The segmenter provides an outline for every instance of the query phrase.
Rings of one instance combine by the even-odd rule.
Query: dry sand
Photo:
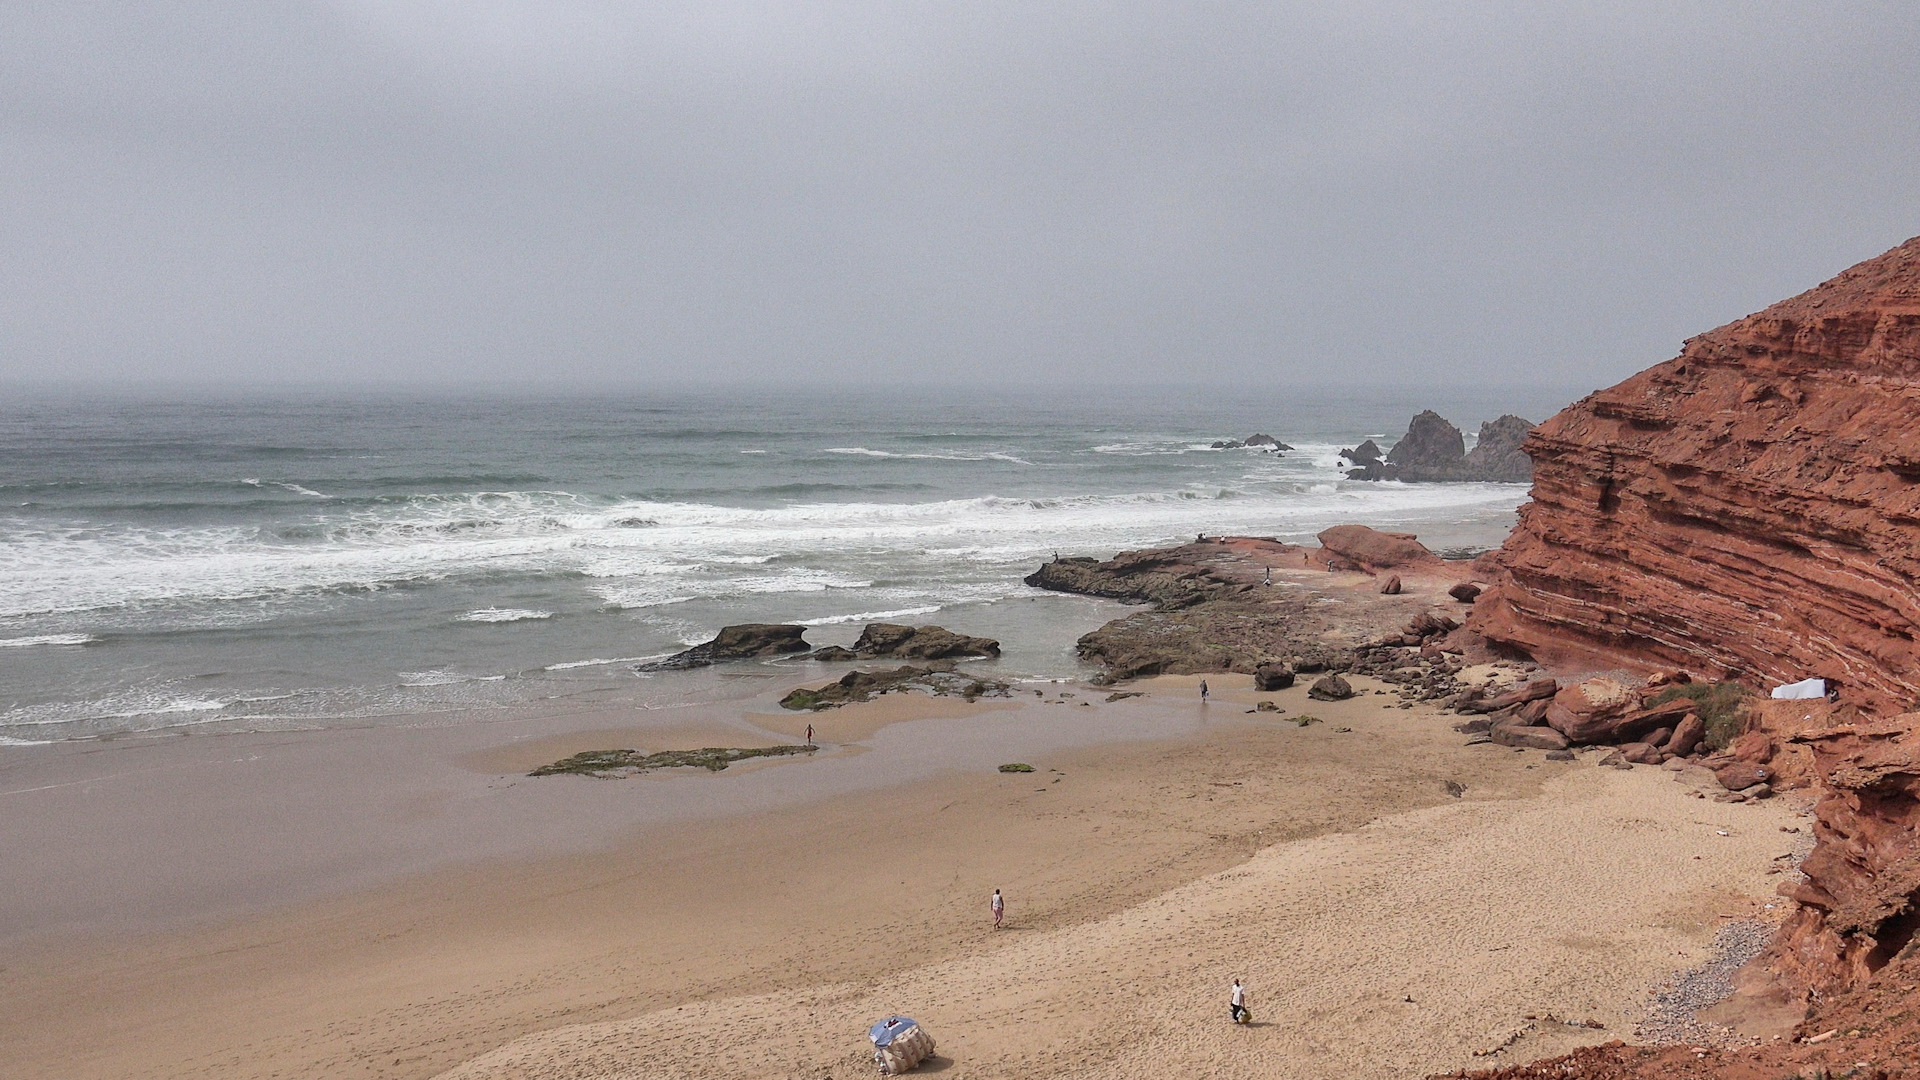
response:
[[[501,804],[531,815],[577,804],[592,840],[440,867],[345,893],[294,889],[217,923],[146,932],[82,932],[23,939],[0,954],[0,1054],[9,1077],[843,1077],[872,1068],[861,1054],[865,1025],[896,1009],[926,1022],[954,1076],[1419,1075],[1465,1065],[1539,1014],[1602,1021],[1605,1031],[1536,1024],[1506,1053],[1529,1056],[1625,1034],[1659,980],[1702,959],[1722,914],[1748,915],[1766,902],[1791,807],[1703,803],[1658,770],[1615,771],[1463,742],[1429,709],[1383,708],[1386,698],[1307,704],[1302,690],[1255,696],[1244,677],[1217,676],[1205,711],[1189,677],[1144,683],[1150,697],[1106,704],[1103,691],[1061,686],[1021,707],[903,701],[821,715],[822,738],[849,742],[826,757],[717,774],[602,781],[555,777],[534,802]],[[625,730],[585,719],[566,731],[434,743],[447,775],[520,765]],[[635,827],[607,806],[683,793],[709,812]],[[793,778],[879,768],[910,782],[790,789]],[[1258,1023],[1234,1028],[1224,1018],[1227,983],[1245,978]],[[904,733],[948,746],[947,768],[928,771],[898,745]],[[1323,718],[1307,728],[1242,711],[1258,697]],[[991,932],[984,901],[995,886],[1007,891],[1011,931]],[[984,763],[1017,755],[1040,771],[1003,776]],[[705,741],[698,723],[677,738]]]

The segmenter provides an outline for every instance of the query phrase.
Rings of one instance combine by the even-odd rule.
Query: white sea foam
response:
[[[662,653],[649,656],[616,658],[600,658],[551,664],[546,666],[541,670],[556,671],[628,663],[637,663],[661,659],[674,654],[668,653]]]
[[[471,575],[579,575],[591,579],[611,607],[649,607],[701,598],[869,587],[881,575],[938,579],[945,559],[1028,561],[1064,545],[1079,554],[1141,546],[1202,532],[1305,536],[1342,521],[1392,525],[1506,511],[1525,500],[1524,485],[1355,483],[1336,480],[1337,472],[1275,461],[1273,473],[1255,469],[1234,483],[1122,494],[1026,498],[991,496],[912,503],[815,503],[755,508],[638,500],[593,502],[562,492],[524,491],[424,497],[339,514],[317,509],[311,534],[293,543],[244,526],[13,529],[0,541],[0,618],[185,602],[255,601],[319,591],[373,590]]]
[[[120,721],[159,716],[176,717],[182,714],[217,712],[226,708],[232,701],[177,695],[165,691],[132,689],[123,693],[90,701],[44,703],[21,706],[0,713],[0,728],[37,727],[80,724],[92,721]],[[181,722],[173,719],[169,725]]]
[[[529,620],[543,620],[552,618],[555,613],[551,611],[507,608],[488,608],[470,611],[460,617],[461,621],[485,623],[502,623]]]
[[[437,670],[420,672],[405,672],[397,673],[402,685],[410,687],[431,687],[473,682],[495,682],[502,681],[507,677],[503,674],[489,675],[473,675]]]
[[[0,648],[44,646],[79,646],[97,642],[99,638],[86,634],[74,634],[71,633],[29,636],[12,638],[0,638]]]
[[[982,461],[1002,461],[1026,465],[1033,464],[1030,460],[1002,452],[952,452],[948,453],[884,451],[861,447],[834,447],[824,449],[822,453],[908,460],[937,460],[973,462]]]
[[[939,605],[926,606],[823,617],[811,619],[799,620],[795,624],[805,626],[820,626],[879,620],[935,613],[943,609]]]
[[[49,745],[58,740],[31,740],[0,736],[0,746],[9,746],[20,747],[42,745]]]
[[[264,481],[259,478],[245,478],[241,482],[254,487],[271,486],[278,487],[291,492],[311,497],[332,500],[333,496],[307,488],[296,483],[285,481]]]

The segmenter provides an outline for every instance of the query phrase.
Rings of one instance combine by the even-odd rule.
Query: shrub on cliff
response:
[[[1698,682],[1668,687],[1650,701],[1650,706],[1687,698],[1695,702],[1697,714],[1706,726],[1705,744],[1714,751],[1723,750],[1744,731],[1749,707],[1748,702],[1750,691],[1738,682],[1710,683]]]

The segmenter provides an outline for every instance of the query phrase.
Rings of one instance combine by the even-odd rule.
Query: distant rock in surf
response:
[[[1274,452],[1293,450],[1293,446],[1284,443],[1267,434],[1255,433],[1242,440],[1218,440],[1210,444],[1210,449],[1228,449],[1259,448]]]
[[[695,646],[662,660],[636,665],[635,671],[683,670],[707,666],[719,661],[766,657],[806,651],[809,647],[803,637],[805,626],[777,624],[740,624],[723,628],[713,640]]]
[[[1369,440],[1354,449],[1341,451],[1341,457],[1354,463],[1347,476],[1355,480],[1398,480],[1408,482],[1531,482],[1532,461],[1519,449],[1532,425],[1522,418],[1510,414],[1483,424],[1473,451],[1467,452],[1461,431],[1432,410],[1424,410],[1413,418],[1406,433],[1383,458],[1376,444]]]

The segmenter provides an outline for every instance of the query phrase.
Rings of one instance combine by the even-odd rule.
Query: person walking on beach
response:
[[[806,725],[805,737],[807,746],[812,746],[814,734],[813,725],[810,723]]]
[[[1230,997],[1230,1018],[1235,1022],[1242,1022],[1247,1013],[1245,1006],[1245,991],[1237,976],[1232,985]]]
[[[994,927],[996,930],[1002,927],[1005,907],[1003,898],[1000,889],[995,889],[990,900],[990,909],[992,913]]]
[[[1209,694],[1209,687],[1204,679],[1200,681],[1199,688],[1200,695],[1203,705],[1207,702]]]

